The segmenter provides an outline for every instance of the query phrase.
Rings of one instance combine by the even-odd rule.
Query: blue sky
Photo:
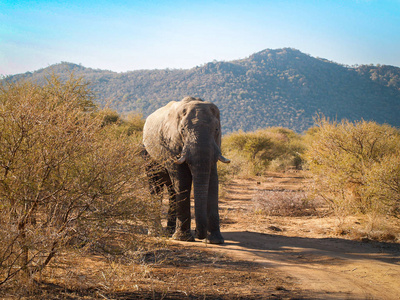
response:
[[[50,1],[0,0],[0,75],[8,75],[32,71],[63,61],[76,63],[88,67],[122,72],[141,69],[190,68],[215,60],[230,60],[243,58],[267,48],[273,49],[291,47],[316,57],[320,57],[344,64],[388,64],[400,67],[400,0],[244,0],[187,0],[167,1],[145,0],[141,1],[105,0]]]

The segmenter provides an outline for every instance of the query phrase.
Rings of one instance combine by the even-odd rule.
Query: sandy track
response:
[[[398,246],[383,244],[372,244],[332,238],[322,239],[287,237],[279,235],[262,234],[254,232],[232,231],[223,233],[226,240],[225,245],[207,245],[196,243],[199,247],[206,247],[225,254],[237,259],[261,263],[273,268],[284,276],[289,277],[295,282],[297,288],[302,290],[301,294],[308,298],[323,299],[400,299],[400,255]]]
[[[320,235],[294,236],[293,231],[287,236],[285,232],[269,233],[264,227],[257,230],[257,226],[245,226],[253,220],[243,220],[238,222],[224,225],[222,230],[226,243],[222,245],[213,245],[197,242],[192,244],[198,247],[210,249],[227,255],[235,259],[260,263],[289,279],[288,282],[293,282],[293,286],[285,288],[296,290],[296,294],[306,299],[400,299],[400,245],[395,243],[361,242],[335,237],[324,237]],[[301,189],[301,180],[299,176],[293,175],[292,178],[270,177],[265,182],[234,182],[228,187],[225,199],[221,201],[221,207],[227,210],[248,209],[251,198],[259,189],[268,190],[279,188],[295,190]]]

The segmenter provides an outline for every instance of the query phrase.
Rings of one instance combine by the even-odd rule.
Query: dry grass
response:
[[[400,224],[397,219],[389,216],[380,216],[380,218],[374,218],[370,216],[361,215],[357,216],[348,216],[340,220],[334,231],[338,236],[346,237],[350,239],[366,242],[373,241],[389,243],[400,243]]]
[[[268,172],[264,177],[244,178],[238,177],[224,185],[224,194],[228,195],[228,199],[222,199],[221,206],[221,216],[223,227],[241,228],[243,220],[253,220],[246,225],[246,230],[268,233],[272,232],[291,236],[324,237],[340,237],[362,241],[374,241],[394,243],[400,242],[400,225],[399,220],[388,215],[384,216],[378,215],[359,215],[345,216],[336,214],[324,200],[313,198],[306,192],[309,181],[307,171],[292,173],[280,173]]]
[[[145,225],[141,229],[125,222],[109,227],[108,235],[89,247],[80,248],[75,245],[60,253],[35,282],[20,281],[12,286],[3,287],[0,291],[0,299],[186,299],[301,299],[301,291],[290,278],[284,277],[272,268],[255,263],[234,259],[209,250],[204,251],[191,244],[183,245],[169,242],[163,238],[151,238],[146,235]],[[324,238],[328,236],[336,236],[364,241],[372,240],[398,242],[400,229],[398,221],[388,220],[374,221],[374,227],[368,227],[368,218],[350,217],[342,222],[334,222],[335,215],[326,216],[325,207],[320,207],[321,203],[308,200],[306,193],[301,190],[300,174],[286,174],[270,173],[268,177],[235,181],[235,185],[228,185],[225,192],[229,199],[221,199],[221,214],[223,230],[236,229],[267,233],[277,235],[312,237]],[[398,239],[393,241],[393,234]]]
[[[299,217],[302,216],[314,216],[319,215],[319,211],[317,209],[321,206],[320,202],[313,199],[309,199],[306,193],[302,191],[282,190],[275,190],[271,191],[260,191],[255,194],[253,198],[253,203],[254,211],[259,214],[263,214],[269,216]]]
[[[13,289],[3,290],[0,295],[4,299],[167,299],[278,299],[295,292],[290,291],[288,280],[284,281],[274,274],[273,270],[248,262],[233,260],[216,253],[178,245],[166,245],[155,241],[153,250],[139,251],[120,261],[111,261],[103,256],[95,255],[80,256],[73,253],[66,253],[57,259],[42,277],[40,281],[33,282],[29,288],[17,292]]]

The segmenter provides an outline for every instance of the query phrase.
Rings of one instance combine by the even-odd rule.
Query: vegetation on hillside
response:
[[[316,113],[321,113],[332,119],[365,120],[372,120],[382,124],[387,123],[393,126],[400,126],[400,68],[386,66],[369,66],[347,67],[322,59],[312,57],[294,49],[265,50],[244,59],[227,62],[212,62],[186,70],[144,70],[122,73],[85,68],[76,64],[64,63],[31,73],[22,74],[8,79],[15,80],[22,78],[41,81],[44,75],[53,72],[62,77],[68,77],[70,72],[83,77],[91,83],[91,87],[97,94],[101,105],[109,105],[120,113],[132,111],[142,113],[145,117],[168,102],[174,100],[179,100],[188,95],[196,96],[217,104],[221,111],[223,131],[224,134],[240,130],[253,131],[267,127],[285,127],[300,133],[313,126],[313,119]]]

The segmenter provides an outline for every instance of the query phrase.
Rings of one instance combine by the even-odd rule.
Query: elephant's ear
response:
[[[218,108],[215,104],[211,103],[210,104],[209,108],[211,112],[211,113],[216,119],[216,121],[218,124],[217,132],[215,138],[216,144],[219,146],[217,147],[221,147],[221,131],[220,116],[220,112]]]
[[[169,107],[169,111],[163,123],[162,129],[163,140],[169,145],[165,145],[170,149],[172,155],[176,155],[180,153],[181,148],[183,144],[181,137],[178,130],[179,124],[181,120],[181,116],[179,114],[179,101]]]
[[[211,113],[219,120],[220,120],[220,114],[219,110],[217,106],[211,103],[210,108]]]

